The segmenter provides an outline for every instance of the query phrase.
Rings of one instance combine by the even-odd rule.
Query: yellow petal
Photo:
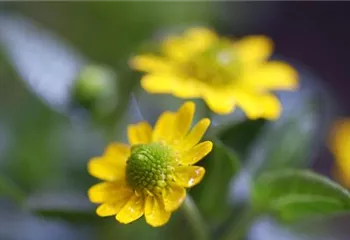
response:
[[[150,225],[154,227],[158,227],[163,225],[167,223],[169,221],[171,214],[170,212],[165,211],[164,204],[155,197],[149,196],[147,196],[145,202],[145,216],[146,222]]]
[[[263,111],[260,104],[258,97],[256,95],[246,91],[236,90],[234,94],[237,101],[237,105],[242,108],[246,115],[249,119],[256,119],[262,116],[263,115]]]
[[[298,88],[298,75],[295,69],[286,63],[275,61],[273,62],[269,62],[259,67],[254,71],[249,72],[242,81],[250,85],[255,88],[259,89],[276,90],[294,90]]]
[[[116,220],[122,223],[126,224],[132,222],[136,220],[142,216],[144,212],[144,201],[142,197],[136,194],[134,194],[119,212],[116,216]]]
[[[263,36],[248,36],[236,42],[234,45],[238,51],[239,59],[242,63],[242,64],[246,64],[260,62],[265,60],[271,56],[273,49],[273,44],[272,40],[267,37]]]
[[[171,93],[175,96],[179,98],[184,98],[182,99],[191,98],[196,98],[201,96],[201,90],[203,86],[203,84],[197,80],[195,79],[182,79],[179,81],[174,82],[172,85]]]
[[[88,191],[88,195],[91,202],[96,203],[108,202],[112,202],[120,198],[130,196],[133,192],[131,188],[127,187],[127,185],[123,182],[103,182],[92,186]]]
[[[173,130],[175,123],[176,118],[176,114],[172,112],[166,111],[161,114],[156,123],[154,129],[152,137],[153,142],[154,141],[158,141],[165,140],[166,142],[170,142],[173,138],[174,134],[174,130]]]
[[[342,175],[349,176],[349,180],[350,178],[350,120],[348,119],[338,119],[333,125],[330,132],[330,146],[332,151],[335,156],[335,159],[337,163],[337,166],[341,169]]]
[[[193,118],[195,111],[195,103],[190,101],[187,101],[179,108],[176,114],[176,119],[174,129],[175,137],[174,135],[175,140],[179,141],[183,139],[183,138],[188,132],[191,126]]]
[[[261,107],[263,110],[262,117],[263,117],[270,120],[275,120],[279,118],[281,114],[282,109],[282,105],[280,103],[279,99],[275,96],[271,94],[266,94],[262,96],[261,95],[260,100]]]
[[[109,202],[104,203],[99,206],[96,210],[97,215],[101,216],[102,217],[115,215],[119,213],[119,212],[125,205],[132,196],[133,194],[133,192],[131,191],[127,193],[129,194],[121,193],[120,191],[120,194],[114,195],[113,200],[109,200]]]
[[[202,28],[192,28],[185,32],[184,36],[170,36],[164,40],[162,46],[162,50],[165,54],[167,56],[172,59],[176,61],[184,61],[194,55],[207,49],[210,45],[214,43],[217,39],[215,32],[208,29]]]
[[[195,166],[184,166],[180,167],[177,167],[174,172],[175,182],[181,186],[184,187],[188,188],[192,187],[197,184],[201,181],[205,173],[205,169],[203,167]]]
[[[180,145],[178,147],[179,150],[182,151],[186,151],[188,150],[197,144],[201,139],[205,133],[208,128],[210,124],[210,119],[206,118],[202,119],[191,129],[191,130],[186,137],[182,140]]]
[[[165,75],[156,73],[158,74],[148,74],[141,78],[141,86],[147,91],[151,93],[168,93],[172,91],[173,86],[177,84],[178,79],[173,75],[168,75],[170,74]]]
[[[170,71],[171,67],[170,62],[168,62],[165,58],[157,56],[150,54],[147,54],[143,55],[139,55],[132,58],[129,64],[131,68],[132,68],[136,70],[147,72],[166,72]]]
[[[100,179],[108,181],[113,181],[123,179],[125,176],[125,169],[126,165],[122,166],[118,166],[110,162],[105,160],[102,158],[97,157],[92,159],[88,162],[88,172],[93,176]]]
[[[151,93],[171,93],[176,96],[180,98],[192,98],[200,96],[200,85],[198,82],[180,78],[175,75],[175,73],[171,75],[169,74],[160,74],[149,74],[145,76],[141,79],[141,84],[143,88],[147,91]]]
[[[191,56],[188,50],[187,44],[182,37],[176,36],[170,36],[166,38],[162,44],[162,52],[169,58],[176,61],[184,61],[188,59]]]
[[[163,192],[162,198],[163,196],[163,201],[165,209],[165,211],[171,212],[175,210],[180,207],[180,206],[183,202],[185,200],[186,194],[186,190],[182,187],[180,185],[174,184],[170,184]]]
[[[214,43],[218,38],[216,34],[213,30],[201,27],[197,27],[195,28],[191,28],[185,32],[185,40],[187,43],[187,47],[191,50],[192,54],[193,54],[204,51]]]
[[[135,124],[129,125],[127,130],[128,134],[128,138],[131,145],[142,144],[146,144],[151,142],[152,138],[152,127],[146,122],[144,121],[137,124]]]
[[[334,170],[332,171],[334,176],[335,176],[336,181],[337,181],[343,185],[344,186],[350,189],[350,174],[349,167],[346,168],[348,169],[345,169],[341,166],[337,164],[336,163]]]
[[[103,203],[96,209],[96,214],[101,217],[105,217],[115,215],[119,212],[118,206],[116,207],[114,207],[114,205]]]
[[[125,144],[119,143],[111,143],[106,147],[104,155],[102,158],[107,161],[112,163],[117,166],[123,166],[125,165],[127,160],[130,155],[130,146]]]
[[[221,92],[207,91],[204,95],[204,99],[207,104],[212,111],[218,114],[228,114],[234,111],[235,107],[235,101],[234,97],[226,94],[227,93]]]
[[[248,91],[240,90],[236,90],[236,92],[234,93],[237,100],[237,105],[239,105],[245,113],[249,119],[265,118],[267,119],[274,120],[276,119],[281,115],[282,107],[277,97],[271,94],[255,94]]]
[[[213,144],[212,143],[211,141],[206,141],[199,144],[192,148],[188,151],[181,154],[183,155],[180,160],[181,164],[186,165],[192,165],[196,163],[207,155],[212,149]]]

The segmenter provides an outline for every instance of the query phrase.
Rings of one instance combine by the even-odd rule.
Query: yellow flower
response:
[[[336,176],[342,184],[350,188],[350,119],[341,119],[336,121],[331,131],[330,144],[331,149],[335,157],[336,165]]]
[[[280,61],[267,61],[273,50],[272,41],[265,36],[249,36],[237,41],[232,41],[226,38],[219,38],[213,31],[203,28],[193,28],[186,31],[183,36],[170,36],[164,40],[161,46],[162,56],[158,56],[150,53],[136,56],[131,59],[130,66],[137,70],[147,72],[141,80],[141,84],[144,89],[152,93],[170,93],[180,98],[203,98],[211,110],[219,114],[229,114],[237,106],[243,109],[248,117],[252,119],[261,117],[269,119],[275,119],[279,117],[281,110],[281,105],[277,97],[270,92],[276,90],[295,90],[298,86],[298,79],[296,71],[289,65]]]
[[[181,106],[177,112],[165,112],[160,116],[153,129],[147,122],[142,122],[128,126],[128,138],[131,146],[119,143],[112,143],[105,150],[103,156],[91,159],[88,164],[88,170],[90,174],[104,181],[91,187],[88,192],[89,197],[92,202],[101,204],[96,211],[100,217],[116,215],[116,219],[122,223],[130,223],[144,215],[147,223],[155,227],[163,225],[168,221],[172,212],[179,208],[186,196],[186,188],[192,187],[200,182],[205,173],[205,168],[198,166],[192,166],[210,152],[212,148],[212,142],[206,141],[199,143],[210,124],[210,120],[206,118],[202,119],[190,130],[196,105],[192,102],[187,102]]]

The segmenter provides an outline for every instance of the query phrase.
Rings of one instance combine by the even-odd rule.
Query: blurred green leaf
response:
[[[323,176],[319,175],[308,170],[280,170],[278,171],[272,171],[262,174],[256,181],[253,187],[252,198],[253,205],[256,209],[271,212],[284,221],[295,221],[309,217],[334,215],[335,214],[345,212],[350,212],[350,192],[339,185]]]
[[[256,137],[258,136],[266,122],[266,120],[260,119],[258,120],[246,120],[242,122],[234,123],[227,121],[226,123],[222,122],[222,124],[219,124],[211,129],[210,130],[210,134],[217,134],[220,139],[224,144],[238,153],[241,159],[245,158],[250,147]],[[223,130],[221,128],[224,123]],[[232,126],[226,126],[230,124]]]
[[[86,196],[81,195],[75,192],[65,192],[55,191],[57,192],[51,191],[53,192],[48,192],[37,194],[32,195],[26,200],[25,205],[26,209],[27,209],[33,213],[47,218],[55,218],[63,220],[70,222],[90,222],[98,219],[98,216],[96,215],[94,205],[89,202]]]
[[[0,174],[0,197],[6,197],[11,199],[18,203],[21,203],[25,198],[25,194],[16,184],[6,177]]]
[[[66,3],[49,3],[15,4],[13,8],[18,10],[35,19],[58,32],[72,43],[82,52],[95,61],[107,64],[113,67],[117,65],[125,65],[126,60],[135,49],[143,40],[148,39],[160,29],[167,29],[170,27],[191,23],[212,22],[215,18],[216,3],[212,2],[155,2],[91,2],[84,4],[74,2]],[[50,12],[51,14],[44,14],[44,12]]]
[[[4,88],[0,88],[1,102],[1,106],[0,111],[1,119],[6,126],[5,141],[8,141],[8,149],[5,153],[1,163],[1,168],[26,193],[52,183],[57,180],[62,170],[59,159],[57,146],[55,142],[56,127],[59,127],[66,119],[56,112],[52,111],[35,97],[28,92],[26,88],[19,79],[18,75],[10,65],[0,45],[0,80],[6,80],[2,82]],[[5,26],[1,23],[1,27]]]
[[[319,137],[319,120],[322,116],[320,112],[321,107],[313,96],[310,96],[298,106],[298,110],[287,116],[283,119],[277,122],[266,125],[262,130],[260,134],[252,146],[250,154],[248,157],[248,169],[252,172],[256,174],[267,170],[292,167],[300,167],[307,166],[311,159],[311,155],[316,148],[315,143],[316,142],[320,141]]]
[[[144,216],[135,222],[126,225],[118,223],[113,217],[101,219],[105,223],[101,226],[100,231],[101,233],[98,239],[103,240],[137,240],[141,239],[164,240],[162,239],[176,240],[180,239],[187,240],[192,240],[193,238],[192,234],[187,223],[187,221],[179,211],[175,211],[172,215],[168,223],[162,227],[155,228],[148,225],[145,221]]]
[[[2,24],[0,26],[0,51],[3,52],[7,65],[11,65],[11,71],[16,72],[17,78],[23,81],[28,89],[35,93],[44,102],[54,109],[59,112],[68,113],[70,106],[70,89],[80,68],[88,61],[85,58],[68,44],[61,38],[39,25],[31,19],[25,18],[18,14],[0,12],[0,20]]]
[[[212,153],[203,161],[203,163],[206,170],[206,175],[200,184],[190,192],[194,197],[196,202],[203,213],[205,215],[212,221],[218,222],[224,220],[230,213],[230,208],[228,198],[228,192],[229,184],[234,175],[238,172],[240,165],[237,155],[226,147],[218,140],[213,140],[214,146]]]
[[[60,37],[47,30],[31,19],[25,18],[17,14],[0,14],[0,19],[2,23],[0,27],[0,47],[8,63],[27,87],[49,106],[55,110],[71,117],[80,117],[80,120],[92,119],[101,125],[103,124],[111,126],[116,123],[125,109],[131,88],[121,88],[122,84],[120,80],[121,76],[117,75],[115,70],[109,67],[96,64],[90,64],[88,59],[79,53]],[[129,78],[132,74],[128,70]]]

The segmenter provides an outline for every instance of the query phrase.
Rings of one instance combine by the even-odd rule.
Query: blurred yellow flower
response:
[[[233,111],[236,105],[243,109],[247,116],[252,119],[261,117],[269,119],[275,119],[279,117],[281,112],[281,105],[277,97],[269,92],[275,90],[295,90],[298,86],[298,77],[296,71],[289,65],[280,61],[267,61],[273,50],[272,41],[264,36],[249,36],[237,41],[218,37],[215,32],[205,28],[191,28],[185,32],[183,36],[170,36],[164,40],[161,46],[162,56],[158,56],[154,54],[144,54],[133,57],[130,62],[131,68],[148,73],[141,79],[141,84],[144,89],[152,93],[170,93],[180,98],[203,98],[211,110],[219,114],[228,114]]]
[[[192,102],[187,102],[181,106],[177,112],[165,112],[160,116],[153,129],[147,122],[142,122],[128,126],[128,138],[131,146],[119,143],[112,143],[105,150],[103,156],[91,159],[88,164],[88,170],[90,174],[104,181],[91,187],[88,192],[91,202],[101,204],[96,211],[100,217],[116,215],[116,219],[122,223],[130,223],[144,215],[147,223],[155,227],[163,225],[169,220],[171,213],[181,206],[186,196],[186,188],[192,187],[200,182],[205,173],[205,168],[193,165],[207,155],[212,149],[212,142],[206,141],[199,143],[210,124],[210,120],[206,118],[201,120],[190,130],[196,105]]]
[[[340,119],[334,123],[333,127],[331,131],[330,144],[331,149],[335,157],[336,165],[336,176],[341,183],[346,186],[350,188],[350,119]]]

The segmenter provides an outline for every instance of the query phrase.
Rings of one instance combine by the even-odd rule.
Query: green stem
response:
[[[240,219],[236,222],[235,222],[228,227],[228,231],[222,235],[221,240],[243,240],[253,220],[257,215],[257,213],[250,208],[248,208],[244,210],[242,215]]]
[[[192,229],[195,238],[193,239],[200,240],[209,240],[210,238],[208,230],[208,227],[204,221],[197,207],[192,198],[188,195],[187,196],[181,209]]]

